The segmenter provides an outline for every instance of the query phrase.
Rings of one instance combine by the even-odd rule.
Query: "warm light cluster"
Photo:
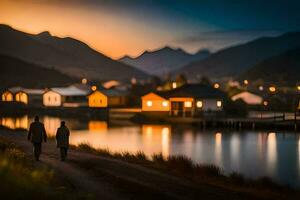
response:
[[[214,86],[215,89],[219,89],[220,88],[220,84],[219,83],[215,83]]]
[[[269,90],[271,93],[275,93],[276,91],[276,87],[275,86],[271,86],[270,85]]]

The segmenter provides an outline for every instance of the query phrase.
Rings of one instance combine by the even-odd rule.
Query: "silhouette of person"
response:
[[[69,140],[70,132],[66,125],[64,121],[61,121],[61,125],[57,130],[56,136],[57,144],[57,148],[60,148],[60,151],[61,161],[65,161],[66,157],[67,157],[67,153],[69,145]]]
[[[31,141],[33,145],[33,150],[36,161],[39,161],[39,159],[42,149],[42,143],[44,139],[45,144],[47,141],[47,135],[43,123],[39,122],[39,117],[37,116],[34,117],[34,122],[31,123],[27,137],[27,139]]]

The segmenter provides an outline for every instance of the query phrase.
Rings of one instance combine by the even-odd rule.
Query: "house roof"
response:
[[[167,98],[174,97],[184,97],[199,98],[212,99],[219,98],[223,98],[227,95],[226,94],[218,89],[213,88],[212,86],[201,84],[187,84],[183,86],[166,92],[160,92],[157,94]]]
[[[11,87],[10,89],[9,87],[7,91],[9,91],[13,93],[24,92],[28,94],[39,94],[41,95],[46,91],[42,89],[32,89],[20,87]]]
[[[29,94],[36,95],[41,95],[46,91],[42,89],[22,89],[21,91],[26,92],[24,93],[31,95]]]
[[[124,96],[128,95],[128,92],[127,91],[123,91],[115,89],[106,89],[104,90],[100,90],[101,92],[105,94],[105,95],[109,97],[120,96]]]
[[[20,91],[23,91],[23,88],[18,86],[14,87],[12,87],[7,89],[7,91],[9,91],[13,93],[16,93]]]
[[[148,93],[140,98],[144,99],[146,98],[147,100],[148,98],[152,100],[165,100],[165,98],[163,96],[153,92],[149,92],[151,93]]]
[[[89,92],[84,90],[82,90],[74,86],[68,86],[70,87],[51,88],[51,90],[63,96],[85,96],[89,94]]]

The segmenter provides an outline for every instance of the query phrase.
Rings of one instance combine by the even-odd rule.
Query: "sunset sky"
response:
[[[145,50],[153,50],[168,45],[175,47],[180,47],[190,52],[194,52],[202,48],[208,48],[215,51],[226,46],[244,42],[262,36],[274,36],[289,31],[299,30],[300,24],[300,1],[286,0],[254,0],[250,1],[230,0],[204,0],[200,1],[168,0],[67,0],[0,0],[0,23],[7,24],[17,29],[31,33],[37,33],[48,30],[53,35],[64,37],[70,36],[85,42],[97,50],[113,58],[118,58],[125,55],[137,56]]]

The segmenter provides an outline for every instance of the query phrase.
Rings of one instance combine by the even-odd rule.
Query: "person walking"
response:
[[[60,151],[61,161],[65,161],[66,157],[67,157],[67,153],[69,145],[69,140],[70,132],[66,125],[64,121],[61,121],[61,125],[57,130],[56,136],[57,144],[57,148],[60,148]]]
[[[32,142],[33,146],[33,150],[36,161],[39,161],[39,158],[42,151],[42,144],[43,140],[46,144],[47,140],[47,135],[43,123],[39,122],[39,117],[37,116],[34,117],[34,122],[31,123],[27,137],[28,140]]]

